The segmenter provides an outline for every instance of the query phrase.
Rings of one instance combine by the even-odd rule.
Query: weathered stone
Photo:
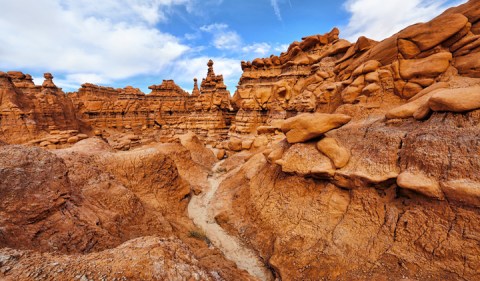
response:
[[[426,196],[442,200],[444,196],[437,181],[434,180],[420,173],[402,172],[397,179],[397,184],[402,188],[408,189],[422,194]]]
[[[330,138],[326,137],[319,141],[316,145],[317,149],[331,159],[337,169],[346,166],[350,158],[350,152],[346,149],[338,144],[337,140]]]
[[[441,74],[445,72],[449,66],[452,59],[452,54],[448,52],[437,53],[426,58],[413,60],[400,60],[400,73],[401,77],[405,80],[409,80],[418,77],[436,77]]]
[[[403,39],[399,39],[398,42],[398,47],[400,52],[403,56],[404,59],[411,59],[421,53],[421,51],[416,44],[411,41]]]
[[[393,109],[392,109],[385,114],[386,119],[403,118],[407,118],[412,117],[414,113],[422,107],[427,106],[428,106],[431,96],[439,91],[442,91],[442,89],[438,89],[431,91],[427,92],[418,98],[412,100],[407,103]]]
[[[274,162],[282,167],[282,172],[293,173],[303,176],[310,176],[322,178],[327,177],[333,177],[335,170],[329,158],[319,152],[315,147],[314,143],[309,144],[295,144],[286,151],[280,160]]]
[[[473,53],[455,58],[454,66],[458,69],[459,74],[462,75],[470,77],[480,78],[480,52],[475,52],[477,53]]]
[[[480,108],[480,85],[467,88],[447,89],[435,92],[431,97],[428,102],[429,107],[434,111],[441,111],[464,112],[474,110]]]
[[[445,182],[441,184],[442,191],[444,192],[447,199],[454,201],[463,203],[472,206],[476,207],[480,207],[480,182],[474,182],[466,180],[455,180],[451,181]]]
[[[288,119],[284,122],[281,129],[286,134],[287,140],[290,143],[304,142],[317,137],[331,130],[342,126],[351,120],[351,116],[340,114],[332,114],[312,113],[314,114],[304,113]]]
[[[439,16],[427,23],[413,25],[400,32],[398,37],[401,39],[407,39],[415,43],[421,51],[427,50],[443,42],[464,28],[468,21],[467,17],[461,14],[448,14]]]
[[[242,149],[242,140],[237,138],[231,138],[228,143],[228,149],[232,150],[233,151],[241,151]]]

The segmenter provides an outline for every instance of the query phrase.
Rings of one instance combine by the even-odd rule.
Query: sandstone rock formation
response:
[[[0,139],[10,143],[23,143],[27,141],[40,136],[53,130],[79,130],[81,123],[75,118],[75,111],[71,100],[67,98],[60,88],[57,88],[53,82],[53,76],[49,73],[44,73],[45,80],[42,86],[36,86],[33,82],[32,77],[19,72],[0,72]]]
[[[217,192],[217,200],[225,202],[217,210],[216,219],[229,232],[240,237],[264,258],[282,280],[377,280],[382,279],[477,280],[480,276],[477,266],[480,250],[478,236],[480,180],[476,171],[480,166],[480,145],[478,133],[480,123],[478,66],[480,1],[471,1],[447,11],[429,22],[411,26],[380,42],[361,37],[353,44],[340,40],[336,30],[322,36],[310,36],[292,44],[284,55],[241,63],[244,71],[234,99],[239,109],[231,136],[240,139],[250,134],[273,135],[279,119],[283,121],[287,141],[274,142],[262,152],[245,157],[240,169],[232,170]],[[289,135],[288,123],[312,114],[344,114],[352,117],[346,123],[315,134],[309,126],[298,126],[297,139]],[[308,124],[319,127],[324,123],[311,120]]]
[[[207,77],[203,80],[199,90],[196,79],[192,95],[190,95],[175,84],[173,80],[163,80],[162,84],[149,86],[152,92],[146,95],[139,90],[129,87],[122,89],[116,89],[88,84],[84,84],[78,92],[69,94],[69,98],[73,101],[79,118],[85,121],[94,128],[103,129],[107,128],[119,130],[127,129],[137,133],[151,129],[157,130],[160,134],[167,135],[183,134],[189,132],[193,132],[203,139],[213,142],[226,137],[232,117],[229,113],[231,109],[230,100],[230,95],[224,84],[222,75],[215,75],[213,68],[213,62],[209,60]]]
[[[212,61],[208,62],[207,77],[188,94],[169,79],[151,87],[153,93],[146,95],[131,87],[116,89],[84,84],[80,90],[65,97],[46,73],[44,86],[34,86],[29,76],[16,72],[0,73],[0,139],[5,142],[34,140],[30,143],[53,150],[0,144],[0,246],[9,248],[0,249],[0,277],[8,279],[28,278],[34,274],[39,278],[96,278],[102,274],[118,277],[133,277],[138,265],[149,267],[136,276],[160,276],[167,279],[181,278],[247,280],[252,278],[228,261],[197,230],[185,213],[190,196],[210,190],[212,181],[219,186],[216,192],[208,193],[213,220],[255,253],[279,280],[478,280],[480,259],[480,71],[480,1],[471,0],[464,4],[446,11],[429,22],[413,25],[380,42],[361,36],[354,44],[342,39],[337,28],[323,35],[309,36],[291,44],[285,53],[241,63],[243,74],[231,102],[221,75],[215,75]],[[86,265],[96,264],[97,271],[87,272]],[[53,273],[53,263],[59,263],[61,272]],[[164,261],[159,272],[155,262],[158,258]],[[122,257],[126,255],[137,261],[129,264]],[[118,275],[109,275],[120,267],[125,269]],[[112,257],[119,258],[118,264],[107,263]],[[210,177],[214,173],[227,173],[221,177]],[[160,139],[170,143],[157,144]]]
[[[156,280],[162,276],[171,280],[190,276],[199,280],[233,279],[237,277],[244,280],[250,279],[245,272],[237,270],[233,263],[224,259],[217,250],[209,249],[206,243],[188,235],[196,229],[184,212],[192,189],[206,179],[208,170],[192,160],[188,149],[178,144],[159,145],[125,152],[116,152],[100,139],[91,138],[80,142],[70,148],[56,150],[54,154],[39,148],[28,148],[21,146],[2,146],[0,153],[0,201],[0,248],[0,278],[6,280],[35,278],[39,279],[52,278],[58,280],[70,280],[76,278],[101,278],[105,276],[123,278],[139,278],[144,275],[147,280]]]

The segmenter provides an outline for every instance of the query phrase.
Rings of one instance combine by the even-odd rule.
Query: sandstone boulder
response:
[[[207,168],[211,168],[217,161],[216,160],[217,157],[213,154],[211,150],[205,147],[204,143],[199,139],[197,135],[192,132],[185,134],[178,137],[182,145],[189,150],[193,161]]]
[[[314,143],[298,143],[288,148],[280,160],[277,160],[275,163],[281,166],[283,172],[290,173],[294,173],[298,175],[322,178],[327,178],[332,177],[335,173],[335,168],[329,158],[319,152]]]
[[[80,140],[78,136],[73,136],[67,139],[67,143],[68,143],[72,144],[78,142]]]
[[[454,65],[458,70],[460,75],[464,75],[470,77],[480,78],[480,52],[475,52],[464,56],[456,57]]]
[[[435,92],[431,97],[428,102],[429,107],[434,111],[443,111],[460,112],[464,112],[474,110],[480,108],[480,85],[467,88],[447,89],[440,91]]]
[[[407,39],[415,43],[421,51],[427,50],[441,43],[449,38],[459,31],[463,29],[468,22],[468,18],[461,14],[445,14],[437,17],[431,21],[426,23],[413,25],[401,31],[398,35],[400,39]]]
[[[480,207],[480,182],[475,182],[468,180],[452,180],[454,181],[449,181],[441,184],[442,191],[444,192],[446,197],[450,200],[466,204],[472,206],[476,207]]]
[[[403,172],[398,176],[397,181],[397,185],[403,188],[411,190],[436,199],[443,199],[444,196],[437,181],[426,176],[421,173],[413,173],[406,171],[408,172]]]
[[[441,74],[445,72],[450,65],[450,61],[452,60],[452,54],[448,52],[441,52],[422,59],[406,60],[400,60],[400,73],[401,77],[405,80],[409,80],[416,77],[436,77]]]
[[[228,143],[228,149],[234,151],[241,151],[242,149],[242,140],[237,138],[231,138]]]
[[[288,143],[295,143],[304,142],[320,136],[325,133],[331,130],[342,126],[350,121],[351,117],[343,114],[305,113],[288,119],[283,123],[281,129],[286,135]]]
[[[319,141],[316,145],[317,149],[332,160],[336,168],[341,168],[345,166],[348,162],[350,158],[350,152],[339,144],[334,138],[330,138],[326,137]]]
[[[443,86],[441,87],[435,87],[435,84],[428,88],[424,89],[423,92],[419,92],[417,95],[410,99],[407,103],[400,106],[392,109],[388,111],[384,116],[388,119],[403,118],[407,118],[412,117],[416,112],[429,107],[429,101],[433,94],[443,90]]]

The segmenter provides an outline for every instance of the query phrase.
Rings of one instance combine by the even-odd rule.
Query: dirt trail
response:
[[[247,271],[253,276],[261,280],[274,280],[273,275],[265,266],[255,252],[243,245],[239,239],[226,233],[215,221],[210,203],[214,200],[215,193],[224,177],[223,173],[218,171],[218,167],[224,161],[219,161],[213,168],[213,175],[208,177],[209,187],[200,194],[192,198],[189,204],[188,209],[189,217],[192,219],[196,226],[203,230],[214,246],[221,250],[227,259],[235,262],[239,268]]]

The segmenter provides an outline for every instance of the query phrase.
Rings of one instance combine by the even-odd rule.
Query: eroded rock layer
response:
[[[75,111],[71,100],[67,98],[61,89],[56,87],[52,80],[53,76],[49,73],[44,74],[45,80],[42,86],[38,86],[34,84],[31,76],[18,72],[0,72],[0,139],[10,143],[23,143],[27,141],[40,136],[53,130],[78,130],[80,127],[80,123],[75,116]]]
[[[122,89],[116,89],[88,84],[83,84],[81,89],[75,93],[69,94],[76,108],[79,119],[84,120],[94,128],[130,129],[136,132],[143,130],[156,129],[162,134],[169,135],[182,134],[190,131],[209,141],[220,140],[226,137],[229,128],[231,116],[230,94],[226,89],[221,75],[215,75],[213,68],[213,62],[209,60],[207,77],[203,80],[199,90],[195,80],[194,90],[191,95],[183,90],[171,80],[163,80],[162,84],[149,86],[152,92],[146,95],[139,90],[129,87]]]
[[[255,252],[276,277],[282,280],[480,280],[480,94],[480,1],[471,0],[461,6],[450,9],[429,22],[413,25],[380,42],[361,37],[354,44],[339,38],[338,28],[324,35],[312,35],[292,44],[284,54],[242,63],[243,74],[231,104],[222,76],[214,74],[212,61],[208,63],[207,77],[188,94],[170,80],[150,87],[153,93],[146,95],[133,88],[116,89],[84,84],[80,90],[65,97],[53,84],[51,75],[46,74],[43,86],[34,86],[29,77],[20,73],[1,74],[0,118],[3,140],[10,142],[22,132],[30,132],[22,141],[39,132],[50,132],[47,136],[31,142],[47,148],[64,148],[52,151],[0,144],[0,215],[0,245],[9,248],[0,250],[0,278],[23,278],[32,258],[45,269],[59,260],[66,275],[50,275],[44,277],[71,279],[74,272],[64,268],[70,263],[65,256],[37,252],[88,253],[73,259],[81,264],[93,262],[100,270],[91,274],[78,267],[80,273],[94,276],[117,267],[102,262],[120,253],[139,254],[138,263],[148,265],[145,272],[166,279],[184,278],[241,280],[251,278],[223,258],[217,250],[208,248],[208,238],[197,232],[187,232],[195,228],[184,212],[191,193],[200,194],[209,188],[207,178],[216,160],[225,159],[214,173],[224,173],[209,207],[217,223]],[[145,145],[135,149],[154,133],[171,137],[173,143]],[[120,259],[119,267],[128,266],[121,277],[137,269]],[[156,273],[154,259],[165,259],[161,272]],[[201,138],[215,145],[212,150],[203,147]],[[100,138],[89,138],[85,133],[96,134]],[[176,139],[173,135],[191,132]],[[150,250],[156,254],[145,257]]]
[[[480,1],[470,1],[465,4],[447,11],[429,22],[412,25],[380,43],[361,37],[354,45],[339,39],[337,29],[322,36],[310,36],[292,44],[286,53],[242,64],[244,72],[234,99],[240,109],[232,137],[245,138],[249,135],[285,136],[272,141],[265,149],[245,151],[227,160],[224,167],[231,172],[218,191],[216,220],[231,233],[239,236],[266,260],[282,280],[396,280],[405,278],[416,280],[475,280],[479,279],[480,230],[477,225],[480,219],[480,177],[480,115],[478,66]],[[264,117],[258,118],[243,119],[246,115]]]

